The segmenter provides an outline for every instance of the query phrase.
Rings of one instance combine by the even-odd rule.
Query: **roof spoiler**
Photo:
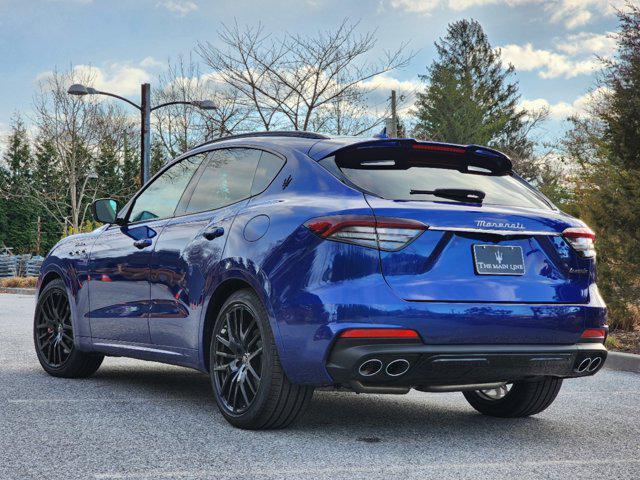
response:
[[[476,145],[463,145],[433,142],[419,142],[413,139],[382,139],[351,144],[330,153],[335,156],[338,164],[345,167],[351,164],[360,168],[384,169],[386,164],[381,160],[394,160],[393,168],[407,168],[422,164],[433,167],[454,168],[463,171],[496,175],[506,174],[512,172],[512,163],[508,156],[496,150],[487,147]],[[377,164],[376,160],[382,161]],[[390,168],[387,162],[386,167]]]

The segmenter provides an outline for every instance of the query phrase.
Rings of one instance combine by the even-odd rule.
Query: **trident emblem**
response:
[[[499,251],[498,250],[495,254],[496,259],[499,264],[501,264],[503,259],[503,256],[501,252]]]

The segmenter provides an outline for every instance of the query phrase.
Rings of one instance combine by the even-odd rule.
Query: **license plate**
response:
[[[476,273],[480,275],[523,275],[525,272],[524,260],[521,246],[473,245],[474,260]]]

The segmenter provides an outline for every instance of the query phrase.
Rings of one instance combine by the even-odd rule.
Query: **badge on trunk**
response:
[[[476,273],[480,275],[524,275],[525,269],[522,248],[518,246],[477,245],[473,245],[473,248]]]

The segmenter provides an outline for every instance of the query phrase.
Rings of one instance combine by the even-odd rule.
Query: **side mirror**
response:
[[[107,224],[111,224],[116,223],[116,219],[118,210],[118,201],[111,199],[99,199],[94,201],[92,205],[92,213],[95,220],[99,222]]]

